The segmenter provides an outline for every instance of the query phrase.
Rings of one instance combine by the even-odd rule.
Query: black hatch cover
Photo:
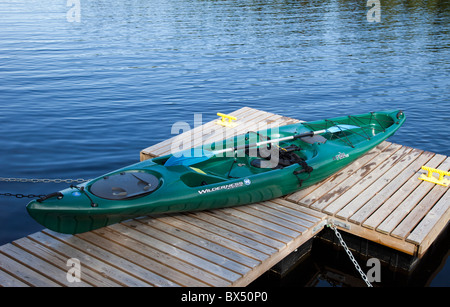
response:
[[[155,175],[140,171],[126,171],[128,172],[123,172],[104,177],[91,185],[90,190],[91,193],[101,198],[113,200],[120,200],[141,197],[146,195],[156,190],[159,185],[159,180]]]

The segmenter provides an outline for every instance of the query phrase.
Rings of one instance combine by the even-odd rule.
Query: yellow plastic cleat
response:
[[[221,116],[221,120],[216,121],[216,123],[223,126],[232,128],[238,125],[235,121],[234,123],[233,120],[237,120],[237,118],[233,116],[228,115],[221,113],[217,113],[218,116]]]
[[[427,176],[426,174],[421,174],[418,179],[426,181],[444,186],[449,186],[450,182],[450,180],[446,178],[443,177],[446,176],[450,176],[450,172],[445,171],[432,168],[426,166],[422,166],[422,169],[428,172]],[[439,176],[439,178],[437,178],[432,174],[436,172]]]

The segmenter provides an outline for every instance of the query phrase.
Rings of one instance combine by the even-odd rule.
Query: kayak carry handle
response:
[[[48,199],[53,197],[57,197],[57,199],[62,199],[64,195],[60,192],[55,192],[50,194],[40,197],[42,198],[37,199],[38,202],[42,202]]]
[[[294,171],[293,174],[296,175],[300,174],[305,172],[309,174],[310,173],[313,171],[313,168],[310,166],[304,161],[297,163],[303,168],[300,170]]]
[[[302,170],[294,171],[293,174],[296,175],[306,172],[306,170],[304,169],[300,169]]]

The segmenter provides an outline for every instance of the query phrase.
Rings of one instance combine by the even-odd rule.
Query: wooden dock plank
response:
[[[272,267],[291,253],[293,252],[300,246],[312,238],[316,232],[314,231],[315,227],[323,227],[322,223],[325,219],[325,215],[324,218],[312,227],[303,233],[292,240],[282,249],[279,252],[271,254],[269,258],[265,261],[264,261],[257,267],[253,270],[250,271],[239,280],[238,279],[232,286],[243,286],[247,285]]]
[[[268,203],[272,203],[280,205],[287,208],[293,209],[310,217],[303,217],[306,219],[315,222],[322,220],[327,217],[327,215],[319,211],[314,210],[307,207],[302,206],[298,206],[298,205],[289,201],[285,200],[281,198],[276,198],[278,199],[273,199],[269,201],[266,202]]]
[[[145,217],[145,218],[136,219],[128,224],[132,225],[134,221],[142,223],[149,225],[154,228],[172,235],[185,241],[197,246],[203,247],[208,250],[220,255],[230,260],[243,265],[249,268],[252,268],[261,263],[260,262],[252,258],[216,243],[207,239],[202,238],[189,232],[185,229],[168,224],[163,222],[159,219]]]
[[[226,258],[221,255],[199,245],[193,244],[178,237],[172,235],[168,233],[152,227],[147,224],[145,225],[131,222],[126,224],[129,226],[132,225],[132,228],[148,235],[156,239],[164,242],[174,246],[177,248],[201,258],[209,263],[210,262],[214,265],[220,266],[232,272],[239,274],[244,274],[248,271],[249,267],[242,264],[236,261]],[[203,264],[202,267],[207,268]],[[183,259],[187,259],[184,256]],[[236,277],[235,275],[232,276]]]
[[[401,222],[392,232],[392,236],[402,238],[406,238],[409,234],[415,227],[426,215],[439,200],[442,196],[448,189],[448,187],[432,184],[434,183],[424,182],[430,185],[434,185],[428,194],[415,206]],[[450,169],[450,158],[447,158],[444,162],[439,168],[440,169],[447,171]]]
[[[29,287],[29,285],[25,283],[18,279],[17,279],[13,276],[2,270],[0,270],[0,287]],[[1,259],[0,262],[1,264]],[[0,256],[1,258],[1,254]]]
[[[127,286],[147,286],[145,287],[154,286],[153,281],[155,278],[154,273],[148,271],[143,268],[137,267],[136,264],[126,259],[108,251],[108,250],[98,246],[77,236],[65,235],[47,229],[42,232],[48,235],[59,240],[72,247],[84,251],[90,258],[79,258],[81,263],[88,263],[89,266],[92,266],[90,259],[100,259],[108,265],[116,268],[120,270],[122,274],[115,274],[115,278],[119,279],[121,283]],[[113,242],[107,242],[107,246],[111,246]]]
[[[373,213],[387,201],[388,201],[391,196],[395,194],[409,179],[417,174],[417,170],[435,155],[429,152],[424,152],[405,169],[396,177],[385,186],[376,194],[360,209],[352,216],[348,219],[354,223],[361,224]]]
[[[120,286],[149,286],[149,284],[144,282],[109,264],[103,261],[103,257],[98,259],[86,253],[91,249],[80,250],[57,239],[49,234],[43,232],[39,232],[29,236],[30,239],[44,246],[50,250],[61,255],[67,259],[74,258],[78,259],[82,264],[82,279],[86,273],[99,278],[95,282],[95,286],[109,286],[112,284],[116,284]]]
[[[364,168],[368,171],[372,164],[368,164],[372,159],[392,144],[389,142],[385,141],[371,150],[363,156],[335,174],[324,180],[314,185],[304,189],[302,189],[287,196],[286,197],[287,200],[295,203],[300,203],[304,206],[310,206],[318,200],[318,199],[326,194],[343,181],[354,174],[359,169]]]
[[[267,201],[262,203],[261,204],[260,209],[264,211],[264,207],[270,208],[270,212],[278,211],[282,213],[283,215],[287,215],[291,217],[295,217],[298,224],[308,228],[312,225],[316,223],[319,219],[319,218],[304,213],[304,212],[285,206],[283,206],[275,202]]]
[[[339,223],[336,225],[339,230],[346,232],[388,247],[413,256],[417,255],[418,246],[409,242],[404,241],[406,240],[401,240],[390,235],[371,230],[367,228],[360,225],[351,223],[351,222],[334,217],[328,217],[328,222]],[[346,227],[342,227],[343,224]]]
[[[448,224],[450,217],[450,189],[447,189],[447,192],[442,197],[430,211],[421,221],[417,226],[407,238],[406,240],[420,246],[419,255],[422,255],[433,242],[435,237],[439,234],[440,230],[444,228]]]
[[[302,227],[305,230],[311,227],[316,221],[312,222],[307,219],[302,217],[305,216],[296,211],[287,209],[279,205],[272,203],[258,203],[253,205],[247,206],[250,208],[255,210],[264,212],[267,214],[278,217],[283,225],[288,225],[285,221],[291,223],[294,230],[302,231]]]
[[[402,202],[406,198],[411,194],[422,181],[417,179],[419,169],[412,169],[413,175],[391,196],[386,201],[382,203],[380,207],[363,223],[363,226],[370,229],[374,229],[378,227]],[[437,155],[431,154],[432,158],[426,163],[432,167],[437,167],[441,163],[442,163],[445,157],[441,155]]]
[[[420,156],[423,151],[414,149],[410,151],[406,151],[404,155],[399,158],[394,165],[379,177],[373,179],[373,183],[372,183],[366,188],[356,197],[347,204],[344,208],[339,211],[336,215],[344,219],[348,219],[355,223],[358,223],[358,217],[351,219],[354,214],[359,211],[375,196],[380,194],[380,191],[384,191],[386,186],[393,181],[413,162]]]
[[[218,141],[251,131],[255,131],[268,128],[299,122],[298,120],[255,109],[244,107],[229,114],[238,118],[237,126],[233,128],[229,128],[218,125],[215,120],[209,122],[166,140],[158,144],[146,148],[141,151],[141,160],[163,155],[169,154],[173,148],[177,151],[204,144]],[[181,149],[181,145],[184,145]]]
[[[188,259],[190,264],[193,264],[203,269],[217,272],[222,271],[221,277],[233,280],[238,277],[236,274],[244,274],[249,268],[239,263],[229,259],[224,258],[223,256],[208,250],[201,246],[192,244],[175,236],[154,228],[147,224],[137,223],[139,222],[131,221],[124,224],[128,227],[131,227],[133,231],[130,232],[134,239],[138,240],[142,244],[147,244],[152,247],[167,252],[171,251],[171,255],[176,258],[185,260]],[[119,223],[117,229],[122,233],[126,230]],[[142,238],[141,234],[145,234],[145,242]],[[157,241],[163,242],[162,244]]]
[[[59,278],[62,279],[65,286],[72,286],[72,284],[67,284],[66,274],[70,267],[67,266],[67,263],[70,258],[54,251],[36,241],[29,238],[23,238],[13,242],[13,244],[19,247],[29,253],[39,258],[43,261],[47,262],[61,270]],[[74,283],[74,286],[90,286],[94,286],[100,284],[104,286],[120,286],[120,284],[104,277],[104,275],[100,274],[94,270],[83,264],[82,277],[80,283]],[[45,274],[52,272],[47,270],[42,272]]]
[[[291,237],[285,234],[273,230],[263,226],[257,218],[245,219],[250,215],[245,215],[239,211],[233,210],[214,210],[207,213],[216,218],[220,219],[233,224],[241,228],[240,234],[242,234],[259,242],[259,243],[280,249],[284,247],[286,243],[290,241]]]
[[[215,124],[215,120],[202,125],[193,128],[193,129],[183,132],[182,134],[176,135],[159,143],[144,149],[140,152],[148,157],[146,158],[151,158],[165,154],[174,144],[182,144],[184,140],[190,142],[194,139],[209,137],[213,135],[223,136],[225,134],[226,128],[222,126]],[[261,111],[253,109],[246,107],[244,107],[229,114],[236,117],[238,116],[242,119],[239,120],[239,125],[243,123],[246,118]],[[180,131],[173,131],[173,133],[177,133]]]
[[[376,229],[377,231],[390,234],[401,222],[408,214],[428,193],[434,186],[434,185],[427,182],[421,181],[417,179],[420,183],[414,190],[414,191],[405,198],[390,214]],[[438,155],[435,156],[436,159],[443,158],[445,159],[445,157]],[[442,165],[438,167],[442,167]]]
[[[229,219],[229,217],[224,217],[223,215],[217,214],[217,211],[232,215],[238,211],[230,209],[220,209],[216,211],[192,213],[184,216],[184,219],[213,231],[222,235],[226,235],[230,238],[244,245],[255,248],[260,251],[269,255],[284,247],[286,243],[284,243],[272,238],[271,235],[267,235],[261,231],[261,227],[257,228],[246,220],[242,219]],[[236,224],[232,222],[236,220]]]
[[[267,123],[270,123],[276,126],[277,119],[282,118],[274,114],[258,110],[256,110],[250,115],[238,115],[242,120],[236,127],[232,128],[224,127],[216,124],[216,120],[214,120],[204,126],[200,126],[202,131],[198,133],[185,132],[191,136],[181,135],[176,136],[169,147],[162,148],[154,153],[158,155],[164,155],[181,150],[206,144],[216,141],[230,138],[245,133],[250,130],[260,130],[268,127]],[[185,141],[189,139],[189,143]],[[179,147],[183,144],[183,148]]]
[[[26,265],[19,260],[14,258],[10,258],[7,253],[2,252],[11,248],[12,244],[9,243],[0,247],[0,267],[15,279],[19,280],[31,286],[42,287],[59,287],[62,285],[43,275],[31,268]],[[5,281],[2,281],[2,284],[5,284]]]
[[[254,222],[255,224],[258,223],[264,227],[286,235],[291,237],[291,239],[301,235],[301,230],[305,231],[307,229],[299,225],[294,224],[288,221],[278,217],[274,215],[268,214],[263,211],[257,210],[251,207],[245,206],[241,206],[243,207],[238,207],[228,210],[233,211],[239,211],[239,215],[243,218]]]
[[[143,154],[145,159],[152,158],[162,154],[171,148],[173,142],[179,140],[175,138],[186,138],[190,141],[194,137],[203,137],[204,133],[207,137],[211,133],[223,135],[226,128],[222,126],[215,124],[215,120],[207,123],[200,126],[195,127],[191,130],[187,131],[182,134],[178,135],[172,137],[142,150],[140,154]],[[239,117],[239,124],[253,113],[257,113],[259,110],[254,109],[246,107],[244,107],[233,112],[229,114],[236,117]],[[143,160],[142,157],[141,155],[141,160]]]
[[[391,145],[361,168],[357,170],[354,174],[343,181],[326,194],[320,198],[312,205],[310,207],[317,210],[320,210],[332,216],[344,207],[348,202],[350,200],[357,196],[371,181],[366,180],[370,175],[373,179],[373,172],[378,170],[378,174],[382,174],[383,170],[387,170],[385,160],[388,161],[388,166],[393,164],[398,157],[397,151],[401,149],[401,145],[391,144]],[[382,169],[381,166],[385,166]]]
[[[341,218],[345,219],[349,213],[352,214],[354,213],[352,208],[346,210],[344,209],[351,201],[369,188],[372,183],[391,169],[394,164],[405,155],[412,149],[401,147],[385,161],[373,170],[370,174],[359,179],[352,187],[348,189],[332,202],[334,203],[323,210],[330,215],[335,215]],[[361,204],[356,203],[356,207]]]
[[[157,219],[173,227],[178,227],[198,237],[198,241],[201,242],[204,240],[211,241],[232,251],[242,254],[247,257],[255,260],[259,263],[263,261],[268,258],[268,254],[262,252],[252,247],[247,246],[229,238],[227,235],[222,235],[219,230],[219,233],[212,232],[207,229],[209,228],[203,228],[198,225],[192,224],[181,219],[174,218],[171,216],[166,216]]]
[[[278,126],[290,124],[299,122],[299,120],[294,119],[263,111],[258,110],[250,114],[238,114],[238,118],[242,118],[242,123],[232,129],[223,127],[216,124],[214,119],[211,123],[213,127],[207,135],[207,137],[197,138],[193,146],[196,146],[222,140],[242,134],[246,133],[249,131],[256,131],[264,129],[276,128]],[[216,132],[218,126],[221,129],[219,133]]]
[[[65,267],[67,260],[60,257],[52,257],[48,259],[44,260],[41,258],[36,256],[35,253],[40,253],[34,248],[34,253],[30,253],[27,251],[17,246],[15,241],[14,244],[6,245],[1,251],[11,258],[18,259],[25,265],[30,267],[30,268],[39,272],[43,275],[54,281],[62,286],[89,287],[90,285],[83,280],[79,282],[74,283],[70,283],[67,278],[68,267]],[[26,245],[26,239],[20,239],[18,243],[22,245]]]
[[[387,146],[378,146],[367,154],[362,157],[363,161],[357,160],[343,170],[339,172],[334,176],[332,176],[332,180],[319,183],[317,189],[310,194],[298,200],[300,205],[312,208],[312,209],[321,211],[329,205],[335,199],[349,188],[354,185],[357,180],[369,174],[375,167],[381,163],[392,154],[392,150],[395,147],[389,147],[393,144],[384,142],[381,144]],[[289,196],[286,199],[291,200]]]
[[[226,284],[225,280],[217,276],[208,274],[198,267],[198,262],[205,264],[193,255],[187,254],[183,251],[173,246],[168,245],[161,241],[150,238],[122,224],[117,224],[92,232],[86,233],[79,235],[84,239],[94,244],[103,246],[108,252],[113,253],[133,263],[138,267],[130,268],[131,271],[143,270],[149,271],[147,280],[151,281],[154,286],[184,286],[192,284],[194,286],[205,286],[205,281],[211,285],[222,286]],[[193,278],[197,274],[204,273],[204,282]],[[192,260],[192,263],[180,260],[180,257]]]

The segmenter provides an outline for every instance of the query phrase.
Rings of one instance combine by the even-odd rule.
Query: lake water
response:
[[[171,125],[178,121],[193,123],[195,113],[201,113],[205,122],[216,118],[216,112],[229,112],[247,106],[304,120],[308,120],[387,109],[403,109],[408,121],[390,141],[450,156],[450,1],[382,0],[380,8],[367,6],[367,1],[321,0],[286,1],[126,0],[76,0],[72,1],[28,0],[0,1],[0,177],[41,178],[91,178],[138,161],[140,150],[170,137]],[[42,229],[27,214],[25,208],[27,200],[0,196],[0,245]],[[47,194],[67,186],[59,184],[0,183],[0,193]],[[450,267],[446,265],[438,275],[436,285],[449,284]],[[380,22],[367,20],[380,17]]]

